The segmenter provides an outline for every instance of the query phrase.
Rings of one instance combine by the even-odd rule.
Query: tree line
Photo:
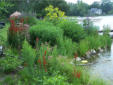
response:
[[[90,5],[89,5],[86,3],[82,2],[74,4],[72,3],[68,4],[68,5],[70,9],[68,13],[69,16],[88,16],[89,12],[90,9],[93,8],[101,9],[102,11],[102,15],[104,15],[113,14],[113,2],[110,0],[101,0],[103,1],[99,2],[96,1]]]
[[[44,10],[47,6],[52,5],[55,7],[59,7],[58,8],[66,13],[66,15],[71,16],[88,16],[89,10],[92,8],[97,8],[102,10],[102,14],[113,14],[113,2],[110,0],[102,0],[101,3],[97,2],[92,3],[94,4],[88,5],[87,3],[81,2],[75,4],[73,3],[68,3],[64,0],[9,0],[5,1],[6,0],[3,1],[5,2],[8,3],[8,6],[7,7],[7,4],[6,3],[4,7],[1,7],[3,5],[0,5],[0,10],[1,9],[5,8],[6,10],[7,8],[7,12],[3,10],[1,10],[0,15],[10,16],[8,15],[14,12],[14,11],[27,12],[35,13],[38,18],[40,17],[44,17],[46,14],[45,10]],[[9,4],[11,4],[12,5],[10,8],[9,6],[8,8]],[[0,4],[1,2],[2,4],[3,0],[0,0]]]

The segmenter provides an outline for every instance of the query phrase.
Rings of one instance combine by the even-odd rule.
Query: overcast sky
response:
[[[102,1],[100,0],[81,0],[86,3],[91,4],[95,1]],[[76,0],[66,0],[64,1],[75,3],[78,1]]]

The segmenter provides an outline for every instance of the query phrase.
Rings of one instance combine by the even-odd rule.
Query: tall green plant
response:
[[[36,54],[35,50],[31,47],[29,43],[25,40],[23,44],[22,53],[22,59],[23,59],[26,73],[27,78],[28,77],[32,77],[34,73],[34,66]]]
[[[84,56],[85,54],[89,49],[89,42],[86,40],[81,40],[79,44],[79,52],[80,56]]]
[[[58,45],[59,53],[65,56],[68,55],[66,56],[72,57],[74,53],[78,52],[77,51],[77,47],[78,49],[77,43],[71,41],[73,40],[69,38],[64,37],[66,38],[62,38],[62,37],[58,39],[59,43]]]

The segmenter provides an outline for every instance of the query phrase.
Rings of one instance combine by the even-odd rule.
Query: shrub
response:
[[[52,77],[47,78],[49,77],[44,77],[44,85],[70,85],[67,81],[66,83],[67,78],[65,76],[57,75]]]
[[[17,67],[21,65],[22,62],[16,57],[5,57],[4,59],[0,60],[0,66],[3,70],[4,71],[8,73],[9,72],[16,70]]]
[[[52,45],[58,44],[57,43],[57,38],[61,37],[62,35],[62,30],[60,28],[56,27],[52,24],[48,22],[42,21],[38,21],[37,25],[31,27],[30,32],[31,39],[30,37],[31,41],[31,44],[34,45],[35,45],[35,42],[37,41],[35,41],[37,37],[39,38],[40,42],[44,42],[42,43],[48,42]]]
[[[85,37],[85,33],[83,28],[78,24],[74,22],[68,21],[64,21],[63,23],[59,24],[60,28],[63,29],[64,33],[64,35],[70,38],[72,38],[72,40],[78,42]]]
[[[72,57],[75,52],[76,54],[77,50],[77,43],[71,41],[73,40],[65,37],[64,40],[61,36],[61,39],[60,37],[58,41],[59,41],[58,47],[59,51],[60,54],[65,56],[68,55],[66,56],[71,56]]]

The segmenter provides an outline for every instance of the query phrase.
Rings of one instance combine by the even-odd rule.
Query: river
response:
[[[111,27],[109,28],[113,30],[113,16],[99,16],[97,17],[88,17],[90,19],[93,23],[95,25],[99,27],[99,30],[103,30],[103,26],[109,25],[107,26]],[[87,18],[87,17],[82,17],[77,17],[77,20],[81,23],[83,20]],[[74,19],[74,18],[75,17],[71,18]]]
[[[111,49],[110,51],[107,50],[102,53],[99,54],[99,57],[93,62],[97,62],[95,64],[91,65],[89,69],[90,69],[90,72],[91,76],[95,76],[104,79],[102,80],[106,80],[112,84],[110,85],[113,85],[113,44],[112,42]]]
[[[94,76],[102,78],[104,80],[106,80],[110,82],[111,84],[109,85],[113,85],[113,44],[112,42],[111,49],[110,51],[107,50],[102,53],[99,54],[99,57],[93,62],[97,62],[95,64],[91,65],[89,69],[90,69],[91,76]],[[99,26],[100,29],[98,30],[103,30],[103,26],[106,25],[108,25],[110,28],[111,29],[113,30],[113,16],[101,16],[97,17],[90,17],[92,20],[94,24],[94,25]],[[113,33],[109,33],[112,34],[113,34]]]

